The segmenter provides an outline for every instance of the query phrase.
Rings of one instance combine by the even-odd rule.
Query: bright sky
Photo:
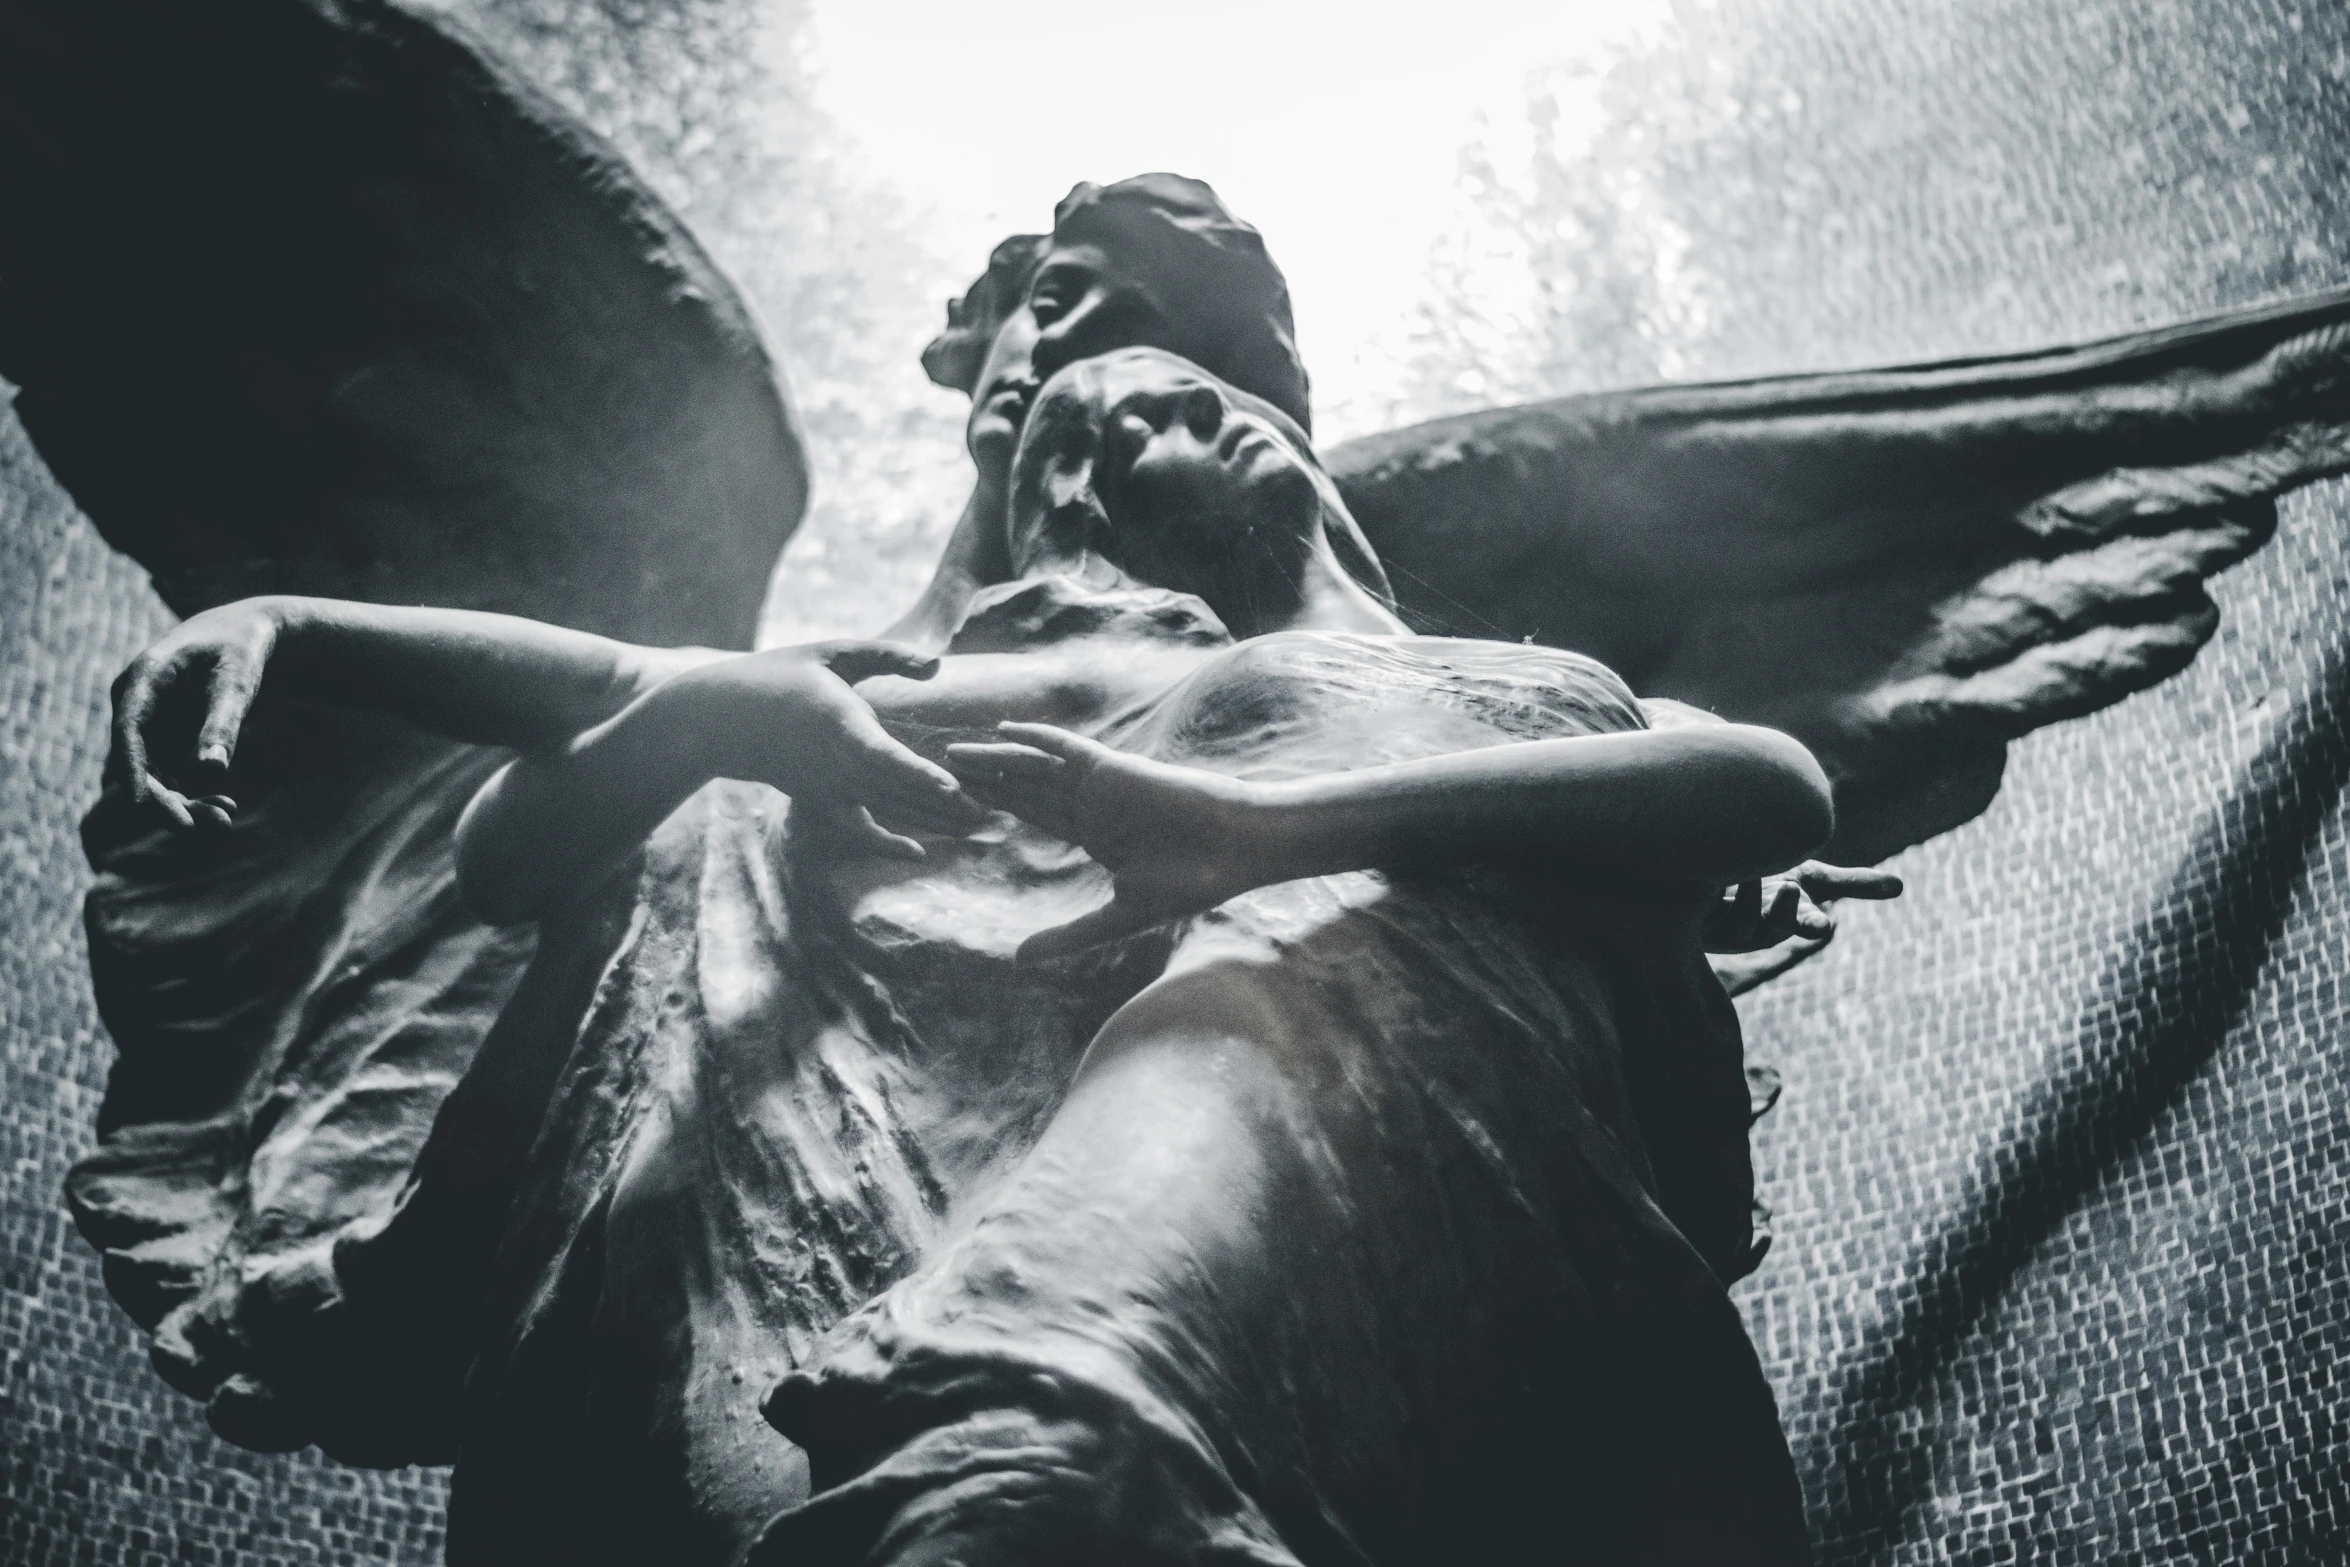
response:
[[[1164,168],[1208,180],[1240,215],[1261,226],[1291,281],[1303,350],[1329,392],[1350,381],[1357,361],[1413,298],[1455,185],[1459,152],[1470,141],[1505,144],[1522,126],[1525,78],[1536,68],[1600,54],[1657,24],[1667,0],[1449,0],[1406,7],[1206,0],[1171,6],[1028,0],[994,6],[909,0],[814,0],[810,32],[822,106],[847,134],[861,163],[919,212],[946,253],[976,260],[1004,233],[1048,227],[1051,204],[1074,182]]]

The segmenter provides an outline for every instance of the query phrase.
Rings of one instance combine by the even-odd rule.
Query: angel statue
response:
[[[0,8],[0,203],[38,218],[0,232],[0,360],[57,475],[186,619],[125,672],[104,794],[88,820],[92,974],[121,1058],[69,1200],[164,1374],[231,1440],[375,1465],[451,1463],[454,1562],[1419,1562],[1551,1554],[1576,1562],[1803,1560],[1802,1498],[1768,1387],[1726,1291],[1759,1257],[1738,1020],[1707,947],[1757,949],[1736,984],[1818,948],[1833,897],[1894,890],[1870,865],[1981,810],[2011,738],[2165,679],[2214,631],[2204,580],[2266,540],[2278,491],[2350,467],[2350,296],[2330,295],[2080,348],[1938,366],[1576,397],[1436,422],[1316,453],[1283,281],[1259,238],[1198,183],[1160,174],[1072,192],[1048,234],[1002,245],[924,363],[970,394],[975,490],[930,587],[887,639],[739,652],[807,488],[797,432],[751,317],[687,232],[612,153],[447,28],[391,0],[91,0]]]

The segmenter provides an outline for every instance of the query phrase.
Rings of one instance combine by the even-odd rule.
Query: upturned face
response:
[[[1303,589],[1306,565],[1321,539],[1324,497],[1284,421],[1187,363],[1162,352],[1141,348],[1090,360],[1058,376],[1043,389],[1020,453],[1010,541],[1014,562],[1023,570],[1082,570],[1089,559],[1104,560],[1129,577],[1202,597],[1237,630],[1278,617]]]
[[[977,379],[966,432],[968,449],[983,470],[1001,470],[1009,461],[1040,386],[1069,364],[1120,348],[1140,346],[1182,348],[1159,294],[1138,267],[1093,243],[1057,245],[1042,258],[1025,296],[999,326]]]

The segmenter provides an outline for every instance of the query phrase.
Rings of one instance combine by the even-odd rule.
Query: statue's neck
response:
[[[1378,635],[1408,635],[1408,627],[1339,565],[1324,542],[1305,557],[1294,597],[1258,624],[1236,623],[1230,614],[1224,617],[1238,639],[1283,630],[1323,630]]]
[[[1205,602],[1236,640],[1289,630],[1334,631],[1373,635],[1409,635],[1409,628],[1341,566],[1325,538],[1318,538],[1312,546],[1278,566],[1262,562],[1246,579],[1236,573],[1219,582],[1154,582],[1130,573],[1102,555],[1088,550],[1073,557],[1044,558],[1031,562],[1021,575],[1024,580],[1067,579],[1100,591],[1123,586],[1155,588],[1188,594]]]

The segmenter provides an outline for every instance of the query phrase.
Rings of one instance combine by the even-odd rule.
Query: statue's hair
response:
[[[1012,492],[1006,516],[1007,528],[1023,517],[1042,517],[1046,532],[1074,554],[1083,551],[1108,556],[1102,543],[1114,527],[1098,471],[1108,420],[1112,371],[1139,358],[1158,360],[1216,383],[1234,405],[1259,415],[1271,425],[1311,479],[1320,499],[1320,523],[1342,568],[1384,604],[1395,604],[1388,576],[1318,458],[1305,431],[1283,409],[1177,355],[1155,348],[1123,349],[1067,366],[1055,375],[1039,393],[1026,421],[1012,465]]]
[[[949,327],[924,350],[923,364],[933,380],[971,394],[994,334],[1023,297],[1043,256],[1053,246],[1092,243],[1144,272],[1170,324],[1182,333],[1184,354],[1223,382],[1276,407],[1301,430],[1311,430],[1310,382],[1298,351],[1288,288],[1257,230],[1231,214],[1206,182],[1154,171],[1104,186],[1081,182],[1058,204],[1051,236],[1014,235],[997,246],[986,272],[949,311]]]

